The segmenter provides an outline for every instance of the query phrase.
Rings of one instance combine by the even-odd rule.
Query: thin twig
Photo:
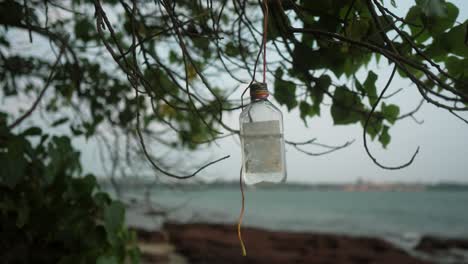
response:
[[[410,160],[403,164],[398,166],[387,166],[380,163],[371,153],[368,147],[367,143],[367,139],[366,135],[369,122],[379,103],[386,91],[389,87],[393,79],[396,72],[397,66],[395,65],[392,72],[386,85],[380,94],[377,100],[372,107],[372,108],[368,116],[364,125],[363,134],[363,142],[366,152],[375,164],[384,169],[392,170],[396,170],[404,168],[410,165],[414,160],[416,156],[419,151],[419,145]]]
[[[55,72],[56,68],[60,61],[62,54],[63,56],[64,50],[64,49],[63,45],[59,53],[56,60],[51,69],[51,71],[49,75],[43,88],[36,99],[33,104],[28,111],[27,111],[10,125],[7,127],[11,130],[17,126],[33,113],[46,91],[50,85],[51,82],[55,76]]]

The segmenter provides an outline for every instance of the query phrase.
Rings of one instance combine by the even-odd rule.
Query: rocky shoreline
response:
[[[272,231],[249,227],[243,228],[243,236],[247,249],[247,257],[242,257],[235,225],[195,223],[188,224],[166,223],[160,231],[146,231],[142,229],[135,229],[138,237],[143,260],[147,263],[170,263],[174,264],[193,263],[266,263],[270,264],[281,263],[327,263],[344,264],[379,263],[383,264],[390,263],[412,264],[439,263],[418,258],[384,240],[377,238],[316,233]],[[468,241],[459,239],[443,239],[432,237],[424,237],[415,248],[425,254],[455,249],[460,250],[468,250]],[[467,263],[462,261],[457,263]]]

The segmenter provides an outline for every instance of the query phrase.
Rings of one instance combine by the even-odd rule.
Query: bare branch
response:
[[[64,53],[64,48],[63,45],[60,51],[54,64],[52,65],[50,73],[45,83],[43,88],[36,99],[31,107],[21,116],[11,124],[8,127],[10,130],[16,127],[33,113],[49,86],[55,76],[55,72],[56,68],[59,63],[63,53]]]

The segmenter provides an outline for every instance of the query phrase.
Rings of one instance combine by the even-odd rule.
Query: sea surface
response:
[[[394,192],[357,192],[310,190],[292,190],[285,188],[250,188],[245,190],[245,213],[243,225],[278,230],[324,232],[374,236],[380,237],[405,247],[413,247],[422,235],[434,235],[444,237],[457,237],[468,238],[468,192],[438,191]],[[238,188],[210,187],[197,189],[175,188],[155,188],[148,191],[146,198],[152,204],[145,202],[128,221],[156,229],[161,222],[157,217],[143,216],[151,207],[155,211],[165,208],[168,212],[167,218],[174,221],[191,222],[236,223],[239,214],[241,203],[241,195]],[[123,195],[128,199],[137,198],[141,201],[144,197],[143,190],[132,189]]]
[[[383,191],[352,192],[336,190],[319,190],[311,188],[290,188],[280,187],[258,188],[245,188],[245,213],[242,225],[274,230],[316,232],[378,237],[388,241],[416,256],[440,263],[450,264],[457,263],[468,263],[468,251],[451,250],[428,255],[413,249],[424,235],[443,237],[468,239],[468,191],[445,191],[441,190],[401,192]],[[241,192],[234,184],[228,187],[204,185],[194,188],[179,187],[129,188],[120,196],[130,204],[126,220],[129,225],[152,229],[159,229],[164,221],[175,221],[184,223],[197,222],[220,223],[236,223],[241,207]],[[168,212],[164,217],[158,216],[161,211]]]

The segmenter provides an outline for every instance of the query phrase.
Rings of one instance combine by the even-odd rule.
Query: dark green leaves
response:
[[[321,104],[323,100],[324,94],[328,91],[331,84],[331,79],[329,75],[323,74],[315,81],[315,85],[313,87],[310,92],[311,99],[313,103],[313,110],[315,114],[320,115],[320,104]]]
[[[447,58],[446,62],[446,66],[450,74],[457,77],[461,77],[463,76],[468,77],[468,58],[462,59],[460,59],[454,56],[451,56]]]
[[[433,45],[437,45],[443,50],[443,54],[451,53],[463,57],[468,58],[468,47],[465,43],[465,38],[468,22],[468,21],[464,21],[466,22],[452,28],[447,32],[442,34],[436,38]]]
[[[375,86],[378,77],[373,71],[369,71],[367,78],[364,83],[363,86],[365,93],[368,96],[369,102],[372,106],[373,105],[376,103],[377,99],[377,91],[376,84]]]
[[[453,26],[454,22],[455,22],[459,12],[457,7],[451,3],[448,3],[443,0],[417,0],[417,5],[412,7],[409,11],[406,17],[406,20],[409,24],[413,36],[417,36],[416,41],[421,43],[428,39],[431,36],[437,36]]]
[[[368,31],[370,28],[370,19],[368,18],[362,18],[360,19],[356,19],[351,21],[348,25],[345,30],[347,36],[353,39],[360,40],[368,35]]]
[[[124,205],[111,199],[107,194],[94,192],[98,187],[95,177],[91,175],[72,177],[73,173],[79,164],[77,153],[71,146],[69,137],[49,137],[36,127],[32,127],[15,136],[6,128],[4,122],[0,122],[0,216],[0,225],[9,231],[2,233],[2,239],[9,242],[1,248],[7,251],[21,249],[22,255],[15,254],[8,257],[14,263],[33,258],[36,262],[51,263],[123,263],[131,258],[133,263],[137,263],[138,254],[133,233],[127,231],[124,225]],[[39,143],[32,147],[27,136],[42,135]],[[38,248],[42,249],[38,254],[30,252]]]
[[[468,24],[467,20],[465,23],[459,25],[452,28],[447,32],[443,33],[439,35],[434,38],[434,42],[428,46],[425,52],[427,55],[433,57],[435,61],[442,62],[448,62],[447,60],[449,55],[452,54],[459,55],[457,56],[468,58],[468,47],[465,43],[466,27]]]
[[[393,124],[395,123],[399,116],[399,107],[392,104],[388,105],[382,102],[381,112],[374,112],[372,116],[369,119],[366,132],[373,140],[378,134],[379,136],[378,140],[383,144],[381,145],[385,148],[389,143],[391,138],[389,134],[388,135],[389,126],[384,124],[384,120],[388,121],[388,123]],[[368,112],[363,117],[361,121],[363,128],[368,117]]]
[[[296,86],[294,82],[288,81],[282,79],[283,73],[282,69],[278,68],[275,73],[274,92],[274,97],[277,101],[279,103],[287,106],[288,110],[290,110],[296,106],[297,106],[297,102],[295,93],[296,89]]]
[[[397,119],[399,116],[400,111],[398,106],[393,104],[387,105],[384,103],[383,102],[381,107],[383,116],[386,120],[392,124],[394,124]]]
[[[4,184],[9,187],[12,188],[24,178],[26,173],[27,161],[25,155],[25,153],[30,147],[29,143],[23,138],[15,136],[10,136],[5,145],[0,145],[0,163],[1,167],[0,172],[0,185]]]
[[[349,90],[345,86],[341,86],[336,88],[334,95],[333,102],[331,109],[331,114],[335,125],[343,125],[355,123],[360,121],[362,116],[362,111],[365,109],[358,95]]]
[[[378,139],[379,139],[379,141],[385,149],[390,142],[391,138],[391,137],[388,132],[389,128],[388,126],[384,125],[381,133]]]
[[[447,15],[446,5],[445,0],[416,0],[416,4],[421,8],[421,11],[425,16],[430,17],[443,17]]]
[[[81,40],[85,42],[87,42],[93,39],[96,35],[96,31],[93,23],[91,23],[88,19],[84,18],[76,21],[75,26],[75,32],[76,38]]]
[[[123,228],[125,208],[123,204],[119,202],[112,202],[109,206],[105,207],[104,212],[104,227],[107,233],[107,239],[111,245],[115,245],[118,241],[119,231]]]
[[[305,101],[301,101],[299,105],[300,116],[306,125],[306,118],[315,116],[317,113],[317,111],[313,108],[314,107]]]
[[[328,91],[331,84],[331,79],[329,75],[323,74],[318,78],[314,79],[314,81],[312,85],[308,87],[308,92],[310,95],[310,100],[312,101],[312,105],[305,101],[302,101],[299,106],[300,114],[301,118],[306,124],[306,118],[309,117],[320,116],[320,105],[323,101],[324,95]]]
[[[382,128],[383,122],[382,118],[380,118],[375,112],[370,118],[368,122],[366,133],[370,135],[373,140],[377,134],[378,135]],[[367,118],[367,116],[361,120],[363,127],[364,129],[365,121]]]
[[[59,126],[67,122],[70,119],[67,117],[62,117],[64,118],[60,118],[53,122],[53,123],[50,125],[54,127]]]
[[[39,127],[31,127],[27,129],[20,135],[25,136],[37,136],[41,135],[42,131]]]
[[[52,137],[51,141],[49,142],[47,151],[49,156],[49,161],[46,166],[45,171],[45,178],[49,183],[53,181],[54,178],[66,172],[70,175],[74,174],[81,171],[81,166],[79,158],[79,153],[72,148],[71,143],[69,138],[63,136],[61,137]]]
[[[114,264],[119,263],[118,259],[116,258],[118,257],[112,256],[102,256],[97,259],[96,264]]]
[[[230,56],[231,57],[235,57],[239,55],[240,55],[240,48],[235,46],[233,42],[229,42],[225,47],[225,51],[226,55]]]

